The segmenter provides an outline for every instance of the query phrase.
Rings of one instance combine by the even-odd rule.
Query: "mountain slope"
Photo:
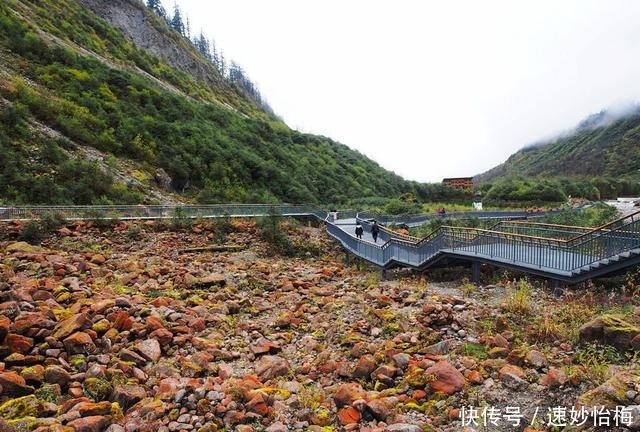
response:
[[[620,115],[616,115],[606,110],[591,116],[580,123],[573,131],[551,141],[526,147],[509,157],[506,162],[476,177],[477,182],[486,182],[501,177],[516,175],[540,177],[556,177],[575,176],[625,178],[636,179],[640,178],[640,108],[637,107]]]
[[[5,0],[0,5],[0,154],[0,201],[39,203],[106,203],[151,201],[159,199],[149,189],[169,186],[164,199],[207,202],[236,201],[275,201],[335,203],[362,196],[395,196],[408,191],[420,195],[422,186],[406,181],[357,152],[328,138],[295,132],[262,110],[258,104],[226,80],[183,38],[136,0]],[[169,175],[169,181],[155,182],[161,173]],[[86,154],[98,155],[86,160]]]

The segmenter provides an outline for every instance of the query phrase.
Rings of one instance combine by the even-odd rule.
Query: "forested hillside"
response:
[[[486,193],[489,199],[496,200],[517,201],[521,199],[538,199],[544,201],[561,201],[569,195],[593,199],[614,197],[622,195],[634,195],[640,193],[640,108],[636,107],[622,114],[616,115],[604,110],[585,119],[572,131],[550,141],[526,147],[509,157],[506,162],[474,179]]]
[[[131,203],[169,200],[207,202],[266,202],[273,201],[339,203],[360,196],[394,197],[407,192],[424,198],[434,191],[434,187],[411,183],[386,170],[363,155],[325,137],[300,133],[290,129],[273,115],[263,101],[236,79],[223,75],[210,58],[164,20],[137,0],[96,1],[92,0],[6,0],[0,3],[0,155],[0,203]]]

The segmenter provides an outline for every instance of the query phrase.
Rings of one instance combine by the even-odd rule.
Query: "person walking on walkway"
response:
[[[361,222],[357,222],[355,230],[355,233],[358,239],[362,239],[363,233],[363,228],[360,223]]]
[[[375,243],[377,243],[377,240],[379,232],[379,226],[378,226],[376,221],[373,221],[373,224],[371,228],[371,233]]]

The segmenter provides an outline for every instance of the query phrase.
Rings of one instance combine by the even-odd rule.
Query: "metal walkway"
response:
[[[518,221],[501,221],[490,230],[484,229],[442,226],[423,239],[396,234],[382,226],[377,244],[370,238],[371,224],[368,220],[357,219],[364,227],[365,235],[362,240],[355,238],[355,220],[338,224],[327,224],[327,231],[348,251],[384,269],[406,267],[422,270],[450,260],[484,263],[546,277],[554,280],[576,283],[640,264],[640,212],[636,212],[596,229]]]
[[[640,263],[640,212],[633,213],[604,226],[595,229],[545,224],[515,220],[540,216],[544,213],[514,212],[468,212],[447,214],[447,218],[472,217],[483,219],[511,219],[498,222],[491,230],[472,228],[442,226],[424,239],[401,235],[382,226],[377,243],[372,239],[370,219],[374,218],[383,223],[414,226],[442,216],[432,214],[389,216],[343,211],[336,215],[311,206],[287,205],[210,205],[177,207],[171,206],[61,206],[39,207],[0,207],[0,220],[7,221],[36,219],[57,213],[67,219],[141,219],[259,217],[274,214],[293,217],[309,217],[324,221],[329,235],[335,239],[349,252],[384,269],[406,267],[422,270],[445,262],[462,260],[476,264],[486,263],[571,283],[575,283],[614,272]],[[355,238],[355,226],[358,221],[364,226],[364,235],[362,240]]]

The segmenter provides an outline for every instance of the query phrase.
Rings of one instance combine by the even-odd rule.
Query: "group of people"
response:
[[[379,234],[380,229],[376,221],[373,221],[371,228],[371,233],[375,243],[377,243],[377,239]],[[364,230],[362,225],[358,222],[357,222],[355,230],[356,237],[361,240],[363,235]]]
[[[446,216],[446,211],[444,207],[440,207],[439,209],[438,207],[437,213],[439,217],[443,217]]]

